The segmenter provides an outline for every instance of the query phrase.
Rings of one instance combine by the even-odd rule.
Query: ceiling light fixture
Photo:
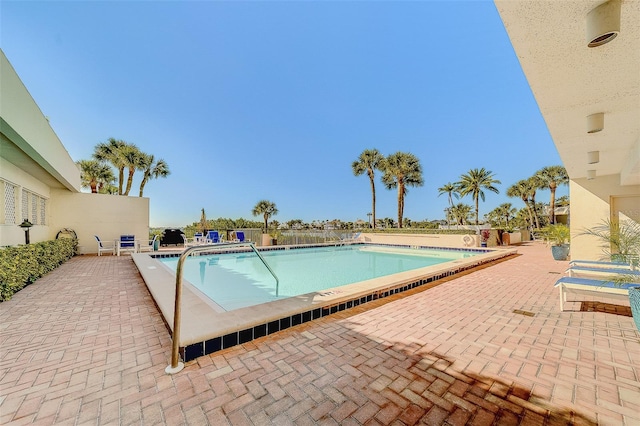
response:
[[[602,131],[604,127],[604,113],[600,112],[602,113],[597,113],[587,116],[587,133],[596,133]]]
[[[599,162],[599,151],[591,151],[587,153],[588,160],[588,164],[595,164]]]
[[[587,180],[592,180],[596,178],[596,170],[587,170]]]
[[[586,28],[588,48],[597,47],[612,41],[618,34],[620,30],[620,15],[621,5],[619,0],[611,0],[598,6],[590,11],[587,16],[587,24]]]

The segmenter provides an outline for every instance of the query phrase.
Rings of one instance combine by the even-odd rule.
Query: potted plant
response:
[[[602,243],[601,247],[604,255],[603,259],[608,261],[621,262],[628,264],[631,269],[637,269],[639,265],[640,247],[640,224],[630,219],[621,221],[606,219],[601,224],[592,228],[584,230],[580,235],[590,235],[598,238]],[[629,287],[629,297],[632,314],[637,329],[640,330],[640,282],[637,287]],[[636,282],[637,276],[630,274],[618,274],[611,279],[615,283],[621,285]]]
[[[489,229],[483,229],[480,231],[481,241],[481,247],[487,247],[487,242],[490,236],[491,232]]]
[[[262,237],[262,245],[265,246],[271,245],[273,243],[273,239],[271,235],[269,235],[268,230],[269,230],[268,223],[269,218],[277,214],[278,210],[275,203],[271,202],[267,200],[260,200],[254,207],[252,211],[252,215],[257,216],[262,215],[264,220],[264,225]]]
[[[567,225],[560,223],[548,225],[541,230],[544,237],[547,242],[551,247],[552,255],[555,260],[567,260],[569,253],[570,228]]]

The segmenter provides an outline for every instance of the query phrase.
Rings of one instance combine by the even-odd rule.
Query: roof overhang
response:
[[[594,170],[597,176],[620,175],[620,185],[639,185],[640,179],[640,2],[632,0],[620,1],[620,31],[618,36],[607,44],[591,48],[587,46],[587,15],[604,1],[529,1],[495,0],[495,4],[564,165],[571,179],[587,178],[587,170]],[[604,127],[601,132],[587,133],[587,116],[604,112]],[[587,152],[599,151],[599,163],[589,164]]]

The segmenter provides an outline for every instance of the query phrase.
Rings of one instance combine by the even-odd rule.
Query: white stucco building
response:
[[[30,241],[35,242],[54,239],[61,229],[71,229],[77,234],[82,253],[96,253],[97,247],[94,234],[105,240],[114,240],[122,234],[133,234],[140,240],[148,240],[149,226],[149,198],[81,193],[80,171],[2,51],[0,49],[0,247],[25,243],[25,231],[18,226],[25,218],[34,225],[30,230]]]

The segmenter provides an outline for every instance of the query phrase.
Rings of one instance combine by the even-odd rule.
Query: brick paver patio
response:
[[[249,425],[324,424],[532,425],[553,424],[640,425],[640,333],[636,330],[628,307],[616,307],[599,301],[567,304],[568,312],[559,312],[558,291],[552,287],[568,263],[554,261],[547,246],[533,243],[519,247],[520,256],[445,280],[433,288],[415,290],[393,296],[193,361],[180,373],[171,377],[163,372],[170,359],[171,342],[166,327],[130,257],[78,256],[14,296],[11,301],[0,303],[0,424],[196,425],[219,424]]]

